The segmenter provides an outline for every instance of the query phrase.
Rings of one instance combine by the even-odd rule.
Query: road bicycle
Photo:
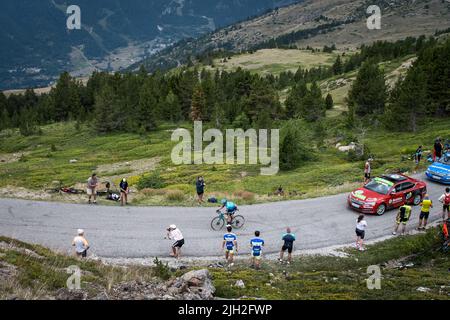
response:
[[[227,218],[226,214],[221,211],[222,210],[218,210],[215,212],[219,215],[211,220],[211,228],[216,231],[217,231],[221,230],[224,226],[228,224]],[[232,215],[231,225],[234,229],[238,229],[242,228],[245,222],[245,218],[241,215]]]

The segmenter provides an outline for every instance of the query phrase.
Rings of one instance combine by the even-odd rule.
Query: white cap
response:
[[[176,225],[173,224],[168,227],[171,229],[176,229],[177,228]]]
[[[83,235],[84,234],[84,230],[82,229],[78,229],[77,232],[78,235]]]

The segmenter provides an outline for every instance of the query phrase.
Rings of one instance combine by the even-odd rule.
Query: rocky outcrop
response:
[[[191,271],[178,278],[161,283],[151,283],[135,281],[120,284],[113,287],[108,297],[109,299],[130,300],[209,300],[214,299],[215,288],[212,283],[211,276],[207,269]]]

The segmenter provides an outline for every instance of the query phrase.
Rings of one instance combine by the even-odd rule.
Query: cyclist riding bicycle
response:
[[[222,205],[219,210],[221,210],[225,208],[226,212],[225,213],[227,216],[227,223],[229,224],[231,223],[233,219],[233,215],[238,211],[238,208],[235,203],[232,202],[227,200],[228,199],[222,199],[221,202]]]

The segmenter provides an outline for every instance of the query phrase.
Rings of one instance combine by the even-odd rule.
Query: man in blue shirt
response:
[[[233,233],[232,232],[232,228],[231,226],[227,226],[227,232],[224,236],[223,239],[222,249],[226,250],[225,251],[225,258],[228,262],[230,267],[234,265],[233,261],[235,252],[237,253],[238,247],[237,240],[237,236]]]
[[[292,254],[294,241],[296,240],[295,234],[292,233],[290,228],[288,227],[285,234],[283,234],[282,239],[284,242],[280,254],[279,262],[283,262],[283,258],[285,251],[288,251],[288,259],[287,263],[290,264],[292,261]]]
[[[256,269],[260,269],[260,265],[262,256],[262,248],[264,245],[264,240],[260,238],[260,233],[259,231],[255,231],[255,236],[252,240],[251,238],[250,244],[252,252],[251,251],[252,261],[252,266]]]

